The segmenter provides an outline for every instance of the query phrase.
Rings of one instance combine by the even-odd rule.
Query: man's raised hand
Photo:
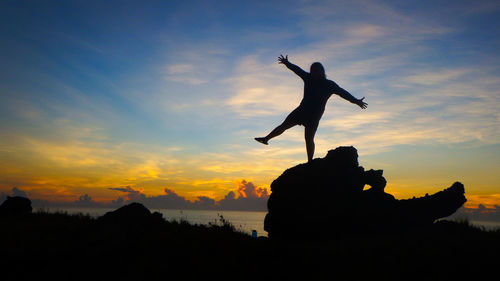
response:
[[[288,57],[286,54],[285,58],[281,53],[280,57],[278,57],[278,60],[280,64],[284,64],[288,63]]]
[[[363,101],[365,97],[364,97],[360,99],[359,99],[357,103],[356,104],[363,109],[366,109],[367,107],[367,103],[366,103]]]

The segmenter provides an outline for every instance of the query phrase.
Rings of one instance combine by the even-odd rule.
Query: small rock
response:
[[[31,200],[25,197],[17,196],[12,197],[7,195],[7,199],[0,205],[0,214],[3,215],[21,215],[28,214],[32,212]]]

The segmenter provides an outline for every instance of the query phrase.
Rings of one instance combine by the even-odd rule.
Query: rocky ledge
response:
[[[399,200],[384,191],[386,183],[382,170],[366,170],[359,165],[357,150],[352,147],[340,147],[329,151],[325,157],[315,159],[309,163],[301,164],[288,169],[271,184],[272,193],[268,201],[268,213],[265,219],[265,229],[269,234],[269,238],[290,238],[305,237],[329,238],[351,233],[381,233],[424,229],[431,226],[438,219],[451,215],[466,202],[463,183],[456,182],[450,187],[432,195],[428,195],[418,198]],[[369,188],[365,189],[366,184]]]

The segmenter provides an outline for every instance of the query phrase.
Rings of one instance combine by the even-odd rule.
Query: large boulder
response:
[[[433,195],[405,200],[398,200],[384,191],[386,183],[382,170],[371,170],[365,171],[363,167],[359,166],[357,150],[352,147],[339,147],[334,150],[330,150],[326,156],[288,169],[271,184],[271,193],[268,203],[268,213],[265,218],[264,227],[271,238],[314,237],[327,237],[356,232],[382,232],[404,230],[431,225],[437,219],[451,215],[466,202],[463,185],[457,181],[451,187]],[[365,185],[371,186],[365,190]]]
[[[31,200],[25,197],[19,196],[7,196],[7,198],[0,206],[0,215],[23,215],[28,214],[32,212]]]
[[[157,212],[151,213],[151,211],[143,205],[136,202],[134,202],[127,205],[121,207],[113,211],[107,212],[102,216],[98,218],[98,222],[109,224],[114,224],[127,225],[131,226],[149,224],[163,221],[162,215]]]

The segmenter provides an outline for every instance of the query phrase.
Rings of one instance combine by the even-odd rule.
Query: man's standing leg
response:
[[[318,126],[318,122],[316,122],[310,125],[305,125],[305,138],[308,161],[308,162],[312,161],[315,149],[314,138]]]

